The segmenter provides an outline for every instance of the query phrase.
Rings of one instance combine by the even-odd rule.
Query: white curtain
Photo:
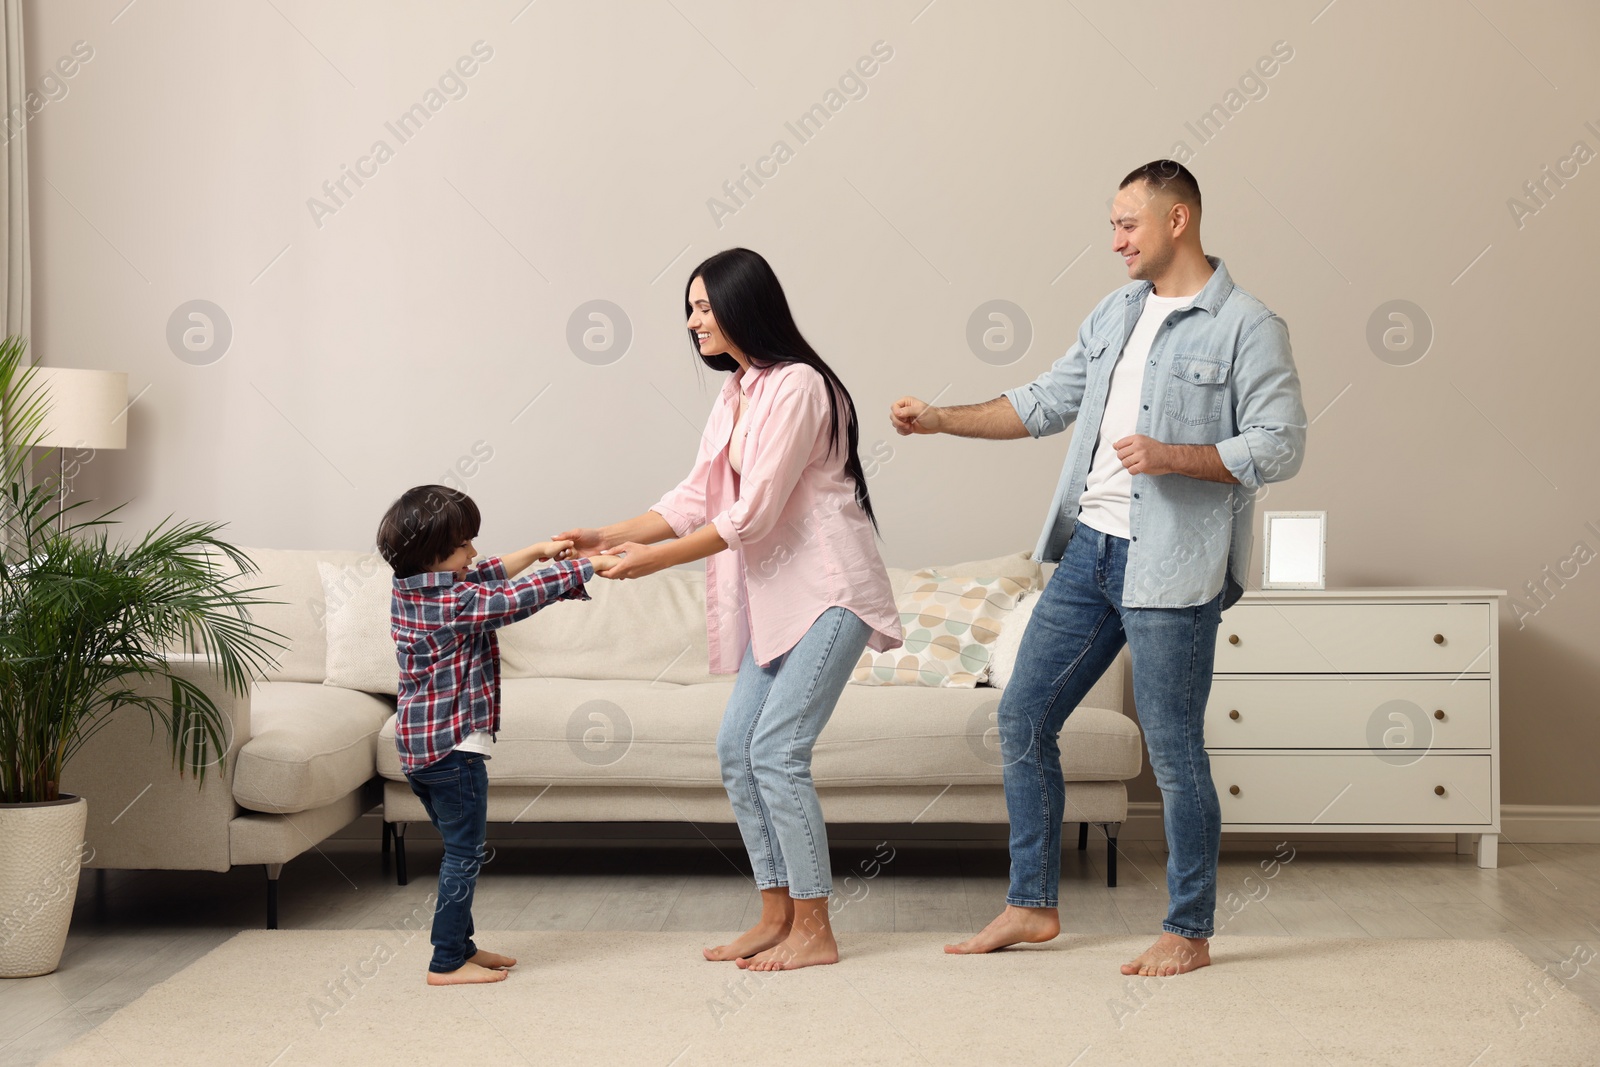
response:
[[[26,78],[23,35],[23,0],[0,0],[3,5],[3,39],[0,43],[0,112],[5,120],[0,123],[0,133],[5,139],[0,150],[0,337],[14,335],[30,336],[31,275],[28,212]]]

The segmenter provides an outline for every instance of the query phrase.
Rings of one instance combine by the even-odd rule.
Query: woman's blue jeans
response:
[[[1115,659],[1125,642],[1131,649],[1135,705],[1156,780],[1162,794],[1168,859],[1169,910],[1162,929],[1188,938],[1212,936],[1221,814],[1204,745],[1204,711],[1210,691],[1222,593],[1203,605],[1183,608],[1126,608],[1121,603],[1129,541],[1078,524],[1058,566],[1040,597],[1022,640],[1012,680],[1004,690],[998,713],[1010,831],[1011,872],[1007,903],[1024,907],[1057,907],[1065,797],[1058,736],[1068,716]]]
[[[431,936],[434,952],[428,969],[435,973],[452,973],[478,952],[472,938],[474,931],[471,910],[477,876],[484,860],[487,805],[487,774],[484,755],[456,750],[406,777],[443,840],[444,855],[440,868]]]
[[[812,751],[869,639],[871,627],[846,608],[837,606],[826,609],[791,650],[761,668],[747,647],[719,732],[717,746],[723,780],[760,890],[787,886],[792,899],[826,898],[831,894],[831,872],[827,834],[811,773]]]

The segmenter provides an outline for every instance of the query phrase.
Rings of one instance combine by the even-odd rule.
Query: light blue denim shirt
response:
[[[1222,607],[1230,607],[1243,592],[1251,554],[1255,495],[1263,485],[1293,477],[1303,460],[1307,422],[1285,322],[1256,299],[1235,285],[1221,258],[1206,257],[1215,270],[1190,307],[1170,314],[1152,343],[1143,381],[1136,432],[1167,444],[1214,445],[1238,484],[1211,482],[1177,474],[1133,475],[1129,514],[1130,536],[1122,601],[1125,607],[1188,607],[1206,603],[1226,586]],[[1033,438],[1056,434],[1078,421],[1035,559],[1058,563],[1075,526],[1114,367],[1153,287],[1142,280],[1112,292],[1088,316],[1070,350],[1030,384],[1004,392]]]

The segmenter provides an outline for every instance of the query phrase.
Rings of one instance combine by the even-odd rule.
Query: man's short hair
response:
[[[432,565],[448,557],[463,543],[478,536],[481,520],[479,508],[468,495],[450,487],[433,484],[410,488],[388,509],[380,523],[377,538],[378,553],[391,565],[397,578],[405,578],[428,572]]]
[[[1190,205],[1197,217],[1201,212],[1201,195],[1197,180],[1191,172],[1180,163],[1169,159],[1159,159],[1146,164],[1130,172],[1120,183],[1119,190],[1139,181],[1146,182],[1152,190],[1171,194],[1176,200]]]

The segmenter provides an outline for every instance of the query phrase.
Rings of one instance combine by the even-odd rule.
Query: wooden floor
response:
[[[1504,938],[1559,976],[1572,991],[1600,1010],[1600,845],[1518,845],[1502,842],[1499,869],[1482,870],[1444,845],[1380,843],[1352,845],[1294,842],[1293,858],[1273,868],[1274,845],[1226,844],[1219,873],[1216,960],[1225,963],[1227,935],[1383,938]],[[0,981],[0,1065],[36,1064],[242,929],[260,928],[264,920],[264,874],[258,867],[221,874],[165,872],[84,872],[66,952],[57,973],[34,979]],[[685,953],[751,925],[759,907],[740,848],[727,840],[693,846],[592,847],[555,842],[501,842],[479,883],[474,910],[480,942],[494,948],[492,930],[684,931]],[[1008,860],[1003,848],[919,841],[880,846],[868,841],[834,848],[835,923],[847,961],[850,931],[970,932],[984,925],[1003,904]],[[287,865],[282,876],[281,926],[296,929],[373,928],[400,922],[423,906],[437,871],[439,845],[418,834],[409,846],[411,885],[399,887],[381,870],[377,842],[335,840]],[[1104,839],[1079,854],[1069,836],[1062,871],[1062,919],[1067,936],[1156,934],[1166,906],[1165,852],[1148,842],[1122,842],[1118,888],[1104,886]]]

